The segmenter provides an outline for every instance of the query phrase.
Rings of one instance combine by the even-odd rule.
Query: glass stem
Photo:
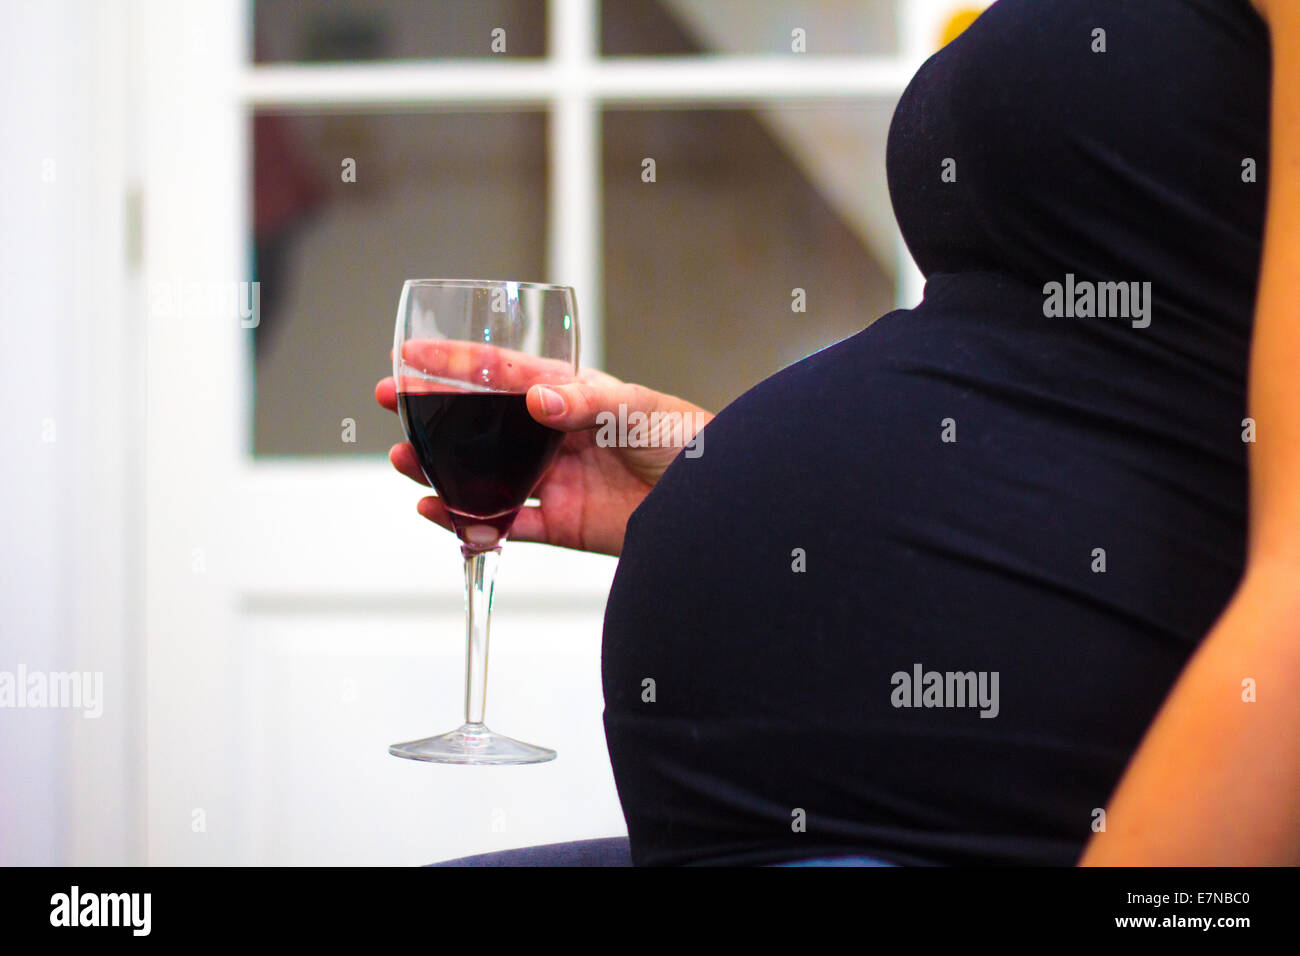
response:
[[[467,641],[465,709],[465,722],[470,725],[484,725],[490,616],[495,576],[501,551],[500,547],[484,551],[462,551],[465,561]]]

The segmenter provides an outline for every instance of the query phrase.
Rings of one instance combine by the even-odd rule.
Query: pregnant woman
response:
[[[898,103],[888,140],[889,189],[904,238],[926,277],[924,301],[771,376],[709,421],[693,451],[597,447],[592,429],[601,410],[699,411],[689,403],[591,371],[578,384],[529,392],[529,413],[568,434],[561,456],[515,527],[514,538],[621,555],[606,614],[602,663],[607,741],[636,864],[772,863],[856,857],[897,864],[1300,863],[1300,4],[1290,0],[1001,0],[922,67]],[[409,444],[390,454],[399,472],[423,481]],[[447,512],[429,496],[419,511],[445,527]],[[377,398],[392,409],[393,381],[383,381]]]

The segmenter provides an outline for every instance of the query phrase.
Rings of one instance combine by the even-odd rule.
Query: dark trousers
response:
[[[573,867],[632,866],[628,837],[613,837],[520,848],[482,854],[431,864],[435,867],[518,867],[522,866]],[[804,867],[869,867],[894,865],[871,857],[855,856],[817,858],[773,865]]]
[[[531,866],[558,867],[603,867],[632,865],[628,837],[614,837],[519,848],[482,854],[431,864],[435,867],[508,867]]]

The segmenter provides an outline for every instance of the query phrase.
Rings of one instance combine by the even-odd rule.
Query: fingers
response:
[[[422,392],[462,389],[466,386],[508,392],[522,392],[536,382],[559,383],[574,381],[575,371],[572,362],[541,357],[484,343],[458,340],[412,339],[402,343],[402,379],[400,386],[403,391]]]
[[[417,511],[425,518],[448,530],[454,531],[450,516],[445,506],[437,497],[428,496],[420,499],[417,505]]]
[[[389,456],[390,461],[397,471],[423,485],[428,486],[429,482],[423,473],[413,446],[409,443],[401,443],[395,445],[390,449]]]
[[[549,543],[545,521],[542,513],[543,509],[536,506],[525,506],[518,513],[509,533],[509,540],[519,542]]]
[[[480,385],[487,384],[499,390],[519,392],[540,381],[555,384],[571,382],[575,378],[568,364],[539,358],[476,343],[412,340],[404,345],[404,358],[410,367],[446,380],[441,386],[456,390],[455,382]],[[397,412],[397,382],[391,375],[377,382],[375,393],[376,401],[389,411]],[[576,377],[578,381],[594,386],[611,388],[624,384],[610,374],[591,368],[581,368]],[[432,383],[415,376],[407,376],[405,383],[409,391],[422,392],[438,390],[440,383]]]

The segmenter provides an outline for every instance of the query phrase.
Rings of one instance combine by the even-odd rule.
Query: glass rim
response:
[[[404,279],[404,288],[421,287],[465,288],[494,288],[506,285],[513,285],[522,289],[575,293],[573,286],[524,281],[497,279],[446,278]]]

